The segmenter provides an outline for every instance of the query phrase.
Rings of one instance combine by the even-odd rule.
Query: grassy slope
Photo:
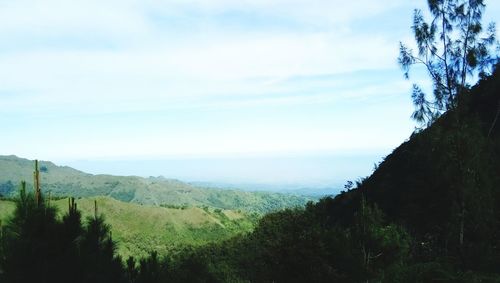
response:
[[[5,222],[11,213],[14,209],[14,203],[10,201],[0,200],[0,220],[2,223],[6,223]]]
[[[93,175],[82,172],[69,167],[61,167],[47,161],[40,161],[42,189],[46,192],[51,191],[53,195],[63,196],[84,197],[108,196],[121,201],[152,205],[159,205],[166,204],[170,205],[209,206],[224,209],[237,209],[263,213],[286,207],[301,206],[312,198],[275,193],[255,192],[246,192],[231,190],[222,190],[202,188],[175,180],[158,177],[143,178],[134,176]],[[14,156],[0,156],[0,194],[7,196],[14,196],[17,191],[17,187],[21,180],[27,180],[29,189],[32,185],[32,175],[34,162]]]
[[[248,215],[236,211],[191,207],[181,209],[158,207],[121,202],[108,197],[77,199],[77,206],[82,212],[84,218],[94,214],[94,200],[97,200],[99,214],[104,214],[107,223],[111,225],[113,237],[118,243],[118,252],[124,259],[129,256],[140,257],[145,256],[150,251],[156,250],[161,254],[174,251],[184,246],[192,245],[196,246],[205,244],[209,242],[227,239],[239,233],[245,233],[253,229],[256,219],[256,215]],[[14,209],[14,204],[10,201],[0,200],[0,219],[6,219]],[[67,211],[67,199],[52,201],[61,215]]]

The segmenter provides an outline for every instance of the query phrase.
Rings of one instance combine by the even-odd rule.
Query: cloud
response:
[[[178,0],[176,1],[169,1],[166,5],[164,1],[153,1],[147,2],[158,11],[170,16],[174,13],[182,13],[199,16],[226,15],[231,13],[238,14],[247,14],[260,15],[259,19],[266,18],[272,18],[283,21],[288,23],[292,22],[319,27],[324,25],[343,24],[359,19],[364,19],[378,14],[391,9],[400,5],[400,1],[390,0],[377,1],[363,0],[353,2],[320,0],[307,1],[301,0],[277,0],[273,1],[259,0],[234,1],[228,0],[202,1],[204,0]]]
[[[313,27],[318,28],[330,27],[334,24],[345,24],[355,20],[372,16],[397,6],[399,1],[393,0],[376,1],[364,0],[354,2],[289,0],[265,1],[258,0],[250,1],[239,1],[217,0],[208,1],[198,0],[149,1],[123,0],[110,0],[104,1],[88,0],[65,1],[61,0],[18,0],[14,1],[1,1],[0,6],[0,34],[10,36],[24,36],[80,37],[99,36],[103,39],[116,40],[124,44],[135,44],[126,39],[142,40],[153,39],[167,31],[173,31],[177,34],[187,30],[202,32],[208,29],[222,30],[230,28],[227,24],[253,29],[257,28],[268,29],[267,25],[259,25],[259,21],[284,23],[283,28]],[[238,16],[248,15],[248,22]]]
[[[201,41],[194,39],[172,46],[164,44],[158,46],[127,50],[83,51],[78,50],[60,51],[34,51],[0,56],[0,91],[5,94],[14,93],[19,95],[2,98],[4,104],[10,105],[10,109],[30,108],[58,110],[75,108],[95,110],[97,104],[112,109],[121,103],[147,101],[155,108],[158,101],[166,102],[184,99],[215,97],[270,94],[283,91],[283,82],[292,77],[347,73],[363,69],[383,69],[395,66],[393,58],[397,51],[397,46],[378,37],[370,38],[353,36],[341,38],[331,33],[311,34],[263,34],[257,37],[214,35],[211,40]],[[370,42],[370,51],[363,46],[366,41]],[[373,56],[374,51],[379,56]]]
[[[1,33],[26,33],[32,35],[36,34],[51,35],[60,35],[68,33],[84,34],[90,32],[97,32],[109,35],[118,35],[138,33],[144,33],[147,29],[147,21],[137,8],[132,1],[98,1],[94,0],[76,1],[48,0],[20,0],[16,1],[2,1],[0,11],[0,15]]]
[[[364,135],[371,135],[370,129],[386,127],[391,136],[372,141],[374,147],[393,145],[409,132],[407,121],[392,125],[400,128],[393,133],[383,121],[370,119],[367,112],[356,112],[362,122],[342,120],[349,127],[359,129],[360,134],[344,128],[340,130],[327,123],[343,117],[340,113],[325,118],[326,122],[316,127],[310,119],[322,108],[335,107],[347,115],[354,103],[364,104],[379,103],[409,93],[409,84],[403,81],[396,64],[399,38],[403,39],[410,34],[411,10],[426,1],[372,0],[349,1],[305,0],[210,0],[109,0],[103,1],[18,0],[0,2],[0,98],[2,116],[10,120],[1,127],[12,132],[14,136],[1,139],[1,147],[15,153],[29,152],[43,154],[48,160],[53,156],[93,156],[129,154],[215,154],[234,152],[330,149],[366,147]],[[391,106],[380,112],[407,117],[412,109]],[[251,120],[265,111],[274,111],[266,117],[271,121]],[[287,126],[287,120],[304,123],[297,128]],[[232,114],[220,119],[212,118],[219,112]],[[43,141],[36,145],[19,141],[34,141],[34,136]],[[147,116],[153,111],[162,112],[156,117]],[[131,121],[127,116],[134,116],[138,122]],[[386,24],[392,29],[377,28]],[[299,110],[307,109],[309,116]]]

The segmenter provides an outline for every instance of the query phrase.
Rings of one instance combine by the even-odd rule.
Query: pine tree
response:
[[[54,208],[45,206],[43,201],[37,203],[33,194],[26,193],[26,183],[22,182],[21,189],[19,197],[16,201],[16,206],[13,215],[6,226],[5,245],[4,274],[6,282],[54,282],[51,278],[52,274],[57,273],[57,268],[54,255],[58,250],[58,239],[56,213]],[[39,200],[43,200],[41,194]],[[29,268],[29,273],[25,270]]]
[[[85,274],[83,282],[123,282],[126,277],[121,261],[120,257],[116,256],[116,243],[113,241],[109,224],[105,223],[103,215],[97,215],[97,204],[95,204],[95,216],[87,218],[87,222],[83,231],[80,243],[81,256],[85,270]]]
[[[405,77],[409,80],[409,72],[412,66],[417,65],[424,66],[433,84],[433,92],[431,96],[425,94],[418,84],[413,85],[412,99],[416,109],[412,116],[420,124],[429,125],[445,111],[454,109],[458,106],[459,96],[465,92],[471,82],[492,72],[492,68],[498,60],[498,43],[495,38],[496,34],[495,23],[490,23],[485,31],[481,22],[485,5],[483,0],[428,0],[428,7],[432,17],[430,22],[425,21],[423,12],[418,9],[414,11],[412,30],[419,50],[416,55],[407,45],[400,43],[400,54],[398,60],[404,72]]]

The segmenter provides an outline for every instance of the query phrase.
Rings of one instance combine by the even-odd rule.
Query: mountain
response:
[[[445,113],[429,127],[414,134],[384,159],[371,176],[361,180],[345,191],[334,197],[326,197],[301,209],[290,209],[268,214],[261,218],[253,231],[220,244],[203,247],[182,262],[204,262],[208,274],[223,282],[500,282],[500,171],[500,67],[494,74],[482,80],[471,89],[461,94],[457,107]],[[190,266],[172,271],[182,278],[189,278]]]
[[[227,205],[226,191],[202,189],[175,181],[158,178],[95,176],[42,162],[44,188],[59,188],[53,184],[70,184],[74,191],[53,191],[59,193],[125,195],[131,203],[123,203],[108,197],[97,198],[99,209],[108,216],[117,240],[124,244],[119,247],[121,255],[143,255],[152,250],[161,251],[136,261],[129,259],[126,266],[117,265],[115,278],[126,273],[130,282],[461,282],[500,282],[500,111],[500,70],[482,80],[475,86],[460,94],[457,106],[442,115],[428,128],[416,132],[384,159],[371,176],[361,180],[335,197],[326,197],[301,207],[287,208],[260,216],[205,206],[198,207],[181,204],[178,194],[182,193],[195,204]],[[49,261],[60,272],[63,262],[77,268],[82,252],[87,274],[99,274],[95,270],[103,272],[101,263],[116,263],[110,234],[98,216],[86,226],[76,225],[71,220],[58,222],[53,210],[29,197],[19,199],[16,221],[6,223],[3,243],[5,274],[24,275],[26,270],[18,268],[29,259],[36,258],[34,266],[44,268]],[[2,190],[12,195],[14,178],[29,178],[31,161],[6,156],[5,175]],[[56,239],[76,227],[81,233],[67,233],[66,245],[76,252],[67,261],[61,261],[67,252]],[[92,215],[93,199],[85,197],[77,202],[86,215]],[[147,195],[151,204],[160,204],[165,207],[139,205]],[[14,206],[3,200],[0,210],[6,212]],[[101,250],[108,260],[94,264]],[[170,195],[178,202],[168,204],[161,202]],[[55,205],[63,208],[66,200],[58,200]],[[6,172],[14,167],[23,174]],[[78,213],[73,209],[72,216],[65,219],[75,219]],[[93,245],[87,246],[89,239]]]
[[[333,185],[328,182],[323,183],[319,182],[313,184],[303,184],[297,183],[289,184],[276,184],[254,183],[234,183],[212,182],[192,182],[193,185],[209,188],[222,189],[226,189],[230,188],[245,191],[257,192],[255,191],[274,192],[312,197],[315,198],[320,198],[326,196],[336,195],[340,192],[339,188],[343,187],[343,183],[337,183]]]
[[[145,178],[134,176],[94,175],[82,172],[67,166],[58,166],[48,161],[39,161],[42,189],[45,193],[51,192],[52,196],[59,197],[67,196],[78,197],[108,196],[117,200],[139,204],[156,205],[197,206],[208,206],[216,208],[242,210],[263,213],[286,207],[300,206],[315,198],[289,194],[261,192],[247,192],[232,190],[215,189],[199,187],[176,180],[159,177],[153,177]],[[14,156],[0,156],[0,195],[11,197],[17,193],[19,183],[23,180],[27,181],[28,187],[32,186],[34,161]]]
[[[492,215],[499,215],[499,208],[496,204],[500,203],[500,122],[498,118],[500,111],[500,69],[493,75],[483,79],[462,98],[461,107],[455,111],[450,111],[441,116],[432,126],[415,134],[386,157],[373,174],[359,183],[356,189],[339,195],[334,202],[340,212],[348,214],[353,208],[346,209],[353,203],[358,203],[362,196],[377,204],[391,220],[405,225],[417,231],[443,233],[445,224],[459,222],[459,215],[465,212],[466,226],[479,222],[480,218]]]

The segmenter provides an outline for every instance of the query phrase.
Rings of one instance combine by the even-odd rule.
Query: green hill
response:
[[[12,201],[0,200],[0,222],[5,223],[5,221],[9,218],[11,213],[14,209],[15,205]]]
[[[441,241],[446,233],[457,234],[456,225],[464,209],[466,234],[473,234],[483,228],[475,225],[487,217],[498,217],[498,220],[491,222],[492,227],[500,220],[498,203],[500,203],[500,123],[492,124],[500,109],[500,69],[495,74],[480,81],[466,96],[458,113],[448,112],[427,129],[414,135],[388,155],[373,174],[360,182],[356,189],[339,195],[335,201],[339,214],[353,214],[351,204],[359,201],[362,195],[379,206],[391,220],[401,223],[417,231],[420,237],[424,237],[426,233],[438,233]],[[457,127],[452,124],[458,115],[461,122]]]
[[[104,215],[107,223],[111,225],[114,240],[118,241],[118,253],[125,259],[130,256],[143,257],[153,250],[163,255],[175,253],[185,246],[198,246],[217,241],[223,240],[242,233],[246,233],[252,230],[258,216],[254,214],[247,214],[230,210],[224,210],[205,207],[205,208],[190,207],[184,208],[169,208],[135,204],[122,202],[108,197],[99,197],[95,198],[82,198],[77,200],[77,205],[84,218],[94,216],[94,200],[97,200],[98,213]],[[6,221],[14,209],[14,202],[6,200],[0,200],[0,220]],[[51,202],[58,208],[59,217],[68,212],[68,199],[62,199]]]
[[[248,235],[234,238],[224,243],[201,248],[181,261],[186,262],[182,268],[171,271],[181,278],[188,278],[195,268],[189,268],[189,262],[204,262],[209,274],[222,282],[467,282],[500,282],[500,147],[500,124],[494,122],[500,114],[500,68],[493,75],[483,79],[462,97],[458,108],[444,114],[428,128],[415,134],[386,157],[371,176],[361,180],[334,198],[327,197],[302,209],[286,210],[265,215]]]
[[[232,209],[263,213],[287,207],[302,206],[313,198],[287,194],[261,192],[245,192],[234,190],[226,190],[197,187],[180,181],[161,177],[153,177],[145,178],[134,176],[94,175],[82,172],[66,166],[58,166],[48,161],[40,161],[42,191],[49,192],[54,196],[90,197],[101,196],[107,196],[121,201],[147,205],[188,206],[208,206],[223,209]],[[28,187],[32,187],[34,161],[13,156],[0,156],[0,195],[7,197],[13,197],[18,191],[18,184],[23,180],[27,181]]]

